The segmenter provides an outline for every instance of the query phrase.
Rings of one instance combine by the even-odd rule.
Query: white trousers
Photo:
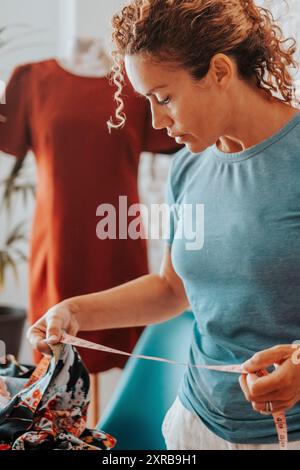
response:
[[[219,437],[208,429],[204,424],[199,417],[185,408],[177,397],[165,416],[162,426],[162,433],[166,442],[166,446],[168,450],[278,450],[278,444],[233,444]],[[288,448],[290,450],[300,450],[300,440],[296,441],[290,442]]]

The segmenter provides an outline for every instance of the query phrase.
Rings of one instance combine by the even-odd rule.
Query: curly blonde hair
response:
[[[298,64],[295,59],[296,41],[292,38],[284,38],[282,30],[275,22],[274,16],[269,9],[257,6],[253,0],[131,0],[119,13],[114,15],[112,19],[113,33],[112,37],[115,49],[112,53],[113,61],[111,79],[117,88],[115,95],[117,106],[115,117],[118,123],[114,123],[112,117],[108,123],[109,129],[123,127],[126,119],[122,97],[122,91],[124,84],[124,56],[139,53],[150,56],[154,61],[173,63],[186,69],[194,80],[200,80],[207,74],[212,57],[220,52],[231,56],[235,59],[240,77],[250,81],[254,80],[258,88],[264,89],[271,97],[276,93],[283,102],[291,104],[295,98],[295,85],[289,68],[297,68]],[[291,40],[291,45],[285,44]]]

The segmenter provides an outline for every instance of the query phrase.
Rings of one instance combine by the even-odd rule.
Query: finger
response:
[[[40,340],[45,339],[45,328],[41,327],[43,326],[41,325],[36,324],[31,327],[28,330],[26,334],[26,336],[28,340],[33,348],[36,348],[37,344]]]
[[[285,412],[290,409],[294,407],[297,401],[298,400],[292,400],[288,401],[279,402],[281,401],[279,401],[275,402],[273,406],[272,405],[273,410],[272,412],[273,414],[283,412]]]
[[[264,403],[252,402],[252,406],[255,411],[268,415],[280,412],[284,412],[289,409],[293,407],[295,402],[293,400],[287,401],[273,401],[267,400],[271,403],[272,407],[271,413],[267,412],[266,411],[266,402]]]
[[[61,340],[62,334],[62,329],[63,321],[60,315],[52,315],[48,321],[47,326],[46,335],[46,339],[48,343],[52,345],[57,344]]]
[[[255,399],[264,395],[271,395],[272,393],[279,392],[283,393],[285,392],[290,374],[291,361],[287,359],[287,361],[276,369],[271,373],[265,376],[256,378],[254,374],[247,374],[247,382],[250,393]]]
[[[252,401],[251,403],[253,410],[262,414],[267,415],[271,415],[273,412],[273,406],[274,402],[271,402],[271,407],[271,411],[266,411],[267,402],[261,403],[257,403],[259,402]],[[268,401],[269,402],[270,404],[270,401]]]
[[[258,398],[262,396],[269,395],[275,392],[278,392],[278,388],[274,389],[273,384],[274,380],[272,380],[270,385],[270,378],[271,374],[266,375],[268,376],[258,377],[256,374],[250,373],[246,375],[245,374],[245,378],[248,390],[248,393],[251,401],[257,401]],[[277,386],[277,381],[276,384]]]
[[[264,394],[266,395],[255,396],[251,396],[252,400],[258,403],[265,403],[268,401],[284,401],[289,399],[288,393],[287,395],[286,392],[281,390],[277,390],[272,393]]]
[[[262,377],[259,377],[255,374],[248,374],[244,376],[244,380],[247,387],[247,392],[249,401],[253,401],[264,402],[269,401],[272,397],[272,399],[280,397],[280,392],[278,389],[270,391],[263,393],[265,382],[262,386],[260,380],[261,382]],[[282,396],[282,390],[281,393]],[[268,387],[268,382],[267,385]]]
[[[47,340],[42,340],[38,342],[36,346],[36,349],[43,354],[50,356],[52,356],[52,351],[47,342],[45,341]]]
[[[51,355],[52,353],[45,339],[45,332],[44,330],[34,326],[29,329],[27,333],[27,338],[29,341],[32,347],[42,353],[45,354]]]
[[[293,344],[294,351],[291,358],[294,365],[299,365],[300,363],[300,349],[299,345],[297,345]]]
[[[246,400],[250,402],[250,394],[249,389],[247,383],[246,377],[244,374],[239,377],[239,382],[242,390],[245,396]]]
[[[76,325],[73,325],[71,322],[69,329],[68,334],[72,336],[76,336],[78,332],[78,329]]]
[[[246,377],[247,385],[249,389],[249,393],[252,400],[267,395],[269,396],[279,391],[280,387],[284,385],[284,382],[280,380],[279,372],[275,371],[268,375],[269,376],[259,377],[255,376],[255,374],[248,374]]]
[[[288,344],[284,345],[281,345],[270,348],[259,352],[254,354],[249,360],[242,364],[243,370],[249,372],[254,372],[272,365],[276,363],[280,363],[291,356],[295,349],[293,345]]]

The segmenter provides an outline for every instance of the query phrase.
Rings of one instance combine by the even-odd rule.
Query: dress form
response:
[[[63,57],[59,57],[57,61],[61,67],[75,75],[90,77],[104,77],[108,75],[110,71],[111,65],[110,59],[105,50],[103,40],[99,38],[75,37],[70,43],[69,52]]]

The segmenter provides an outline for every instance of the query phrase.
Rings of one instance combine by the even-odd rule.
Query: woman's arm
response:
[[[79,324],[80,330],[93,330],[128,327],[141,326],[164,321],[179,314],[188,306],[188,302],[182,282],[173,269],[170,254],[168,251],[165,255],[160,274],[150,274],[114,288],[97,293],[72,298],[66,301],[75,315]]]
[[[167,249],[162,263],[160,274],[150,274],[114,288],[97,293],[70,298],[54,306],[30,328],[27,335],[31,344],[42,352],[50,352],[46,341],[53,344],[59,342],[63,331],[73,335],[80,330],[93,330],[139,326],[143,326],[164,321],[181,313],[189,304],[182,281],[177,275],[173,268],[169,249]]]

